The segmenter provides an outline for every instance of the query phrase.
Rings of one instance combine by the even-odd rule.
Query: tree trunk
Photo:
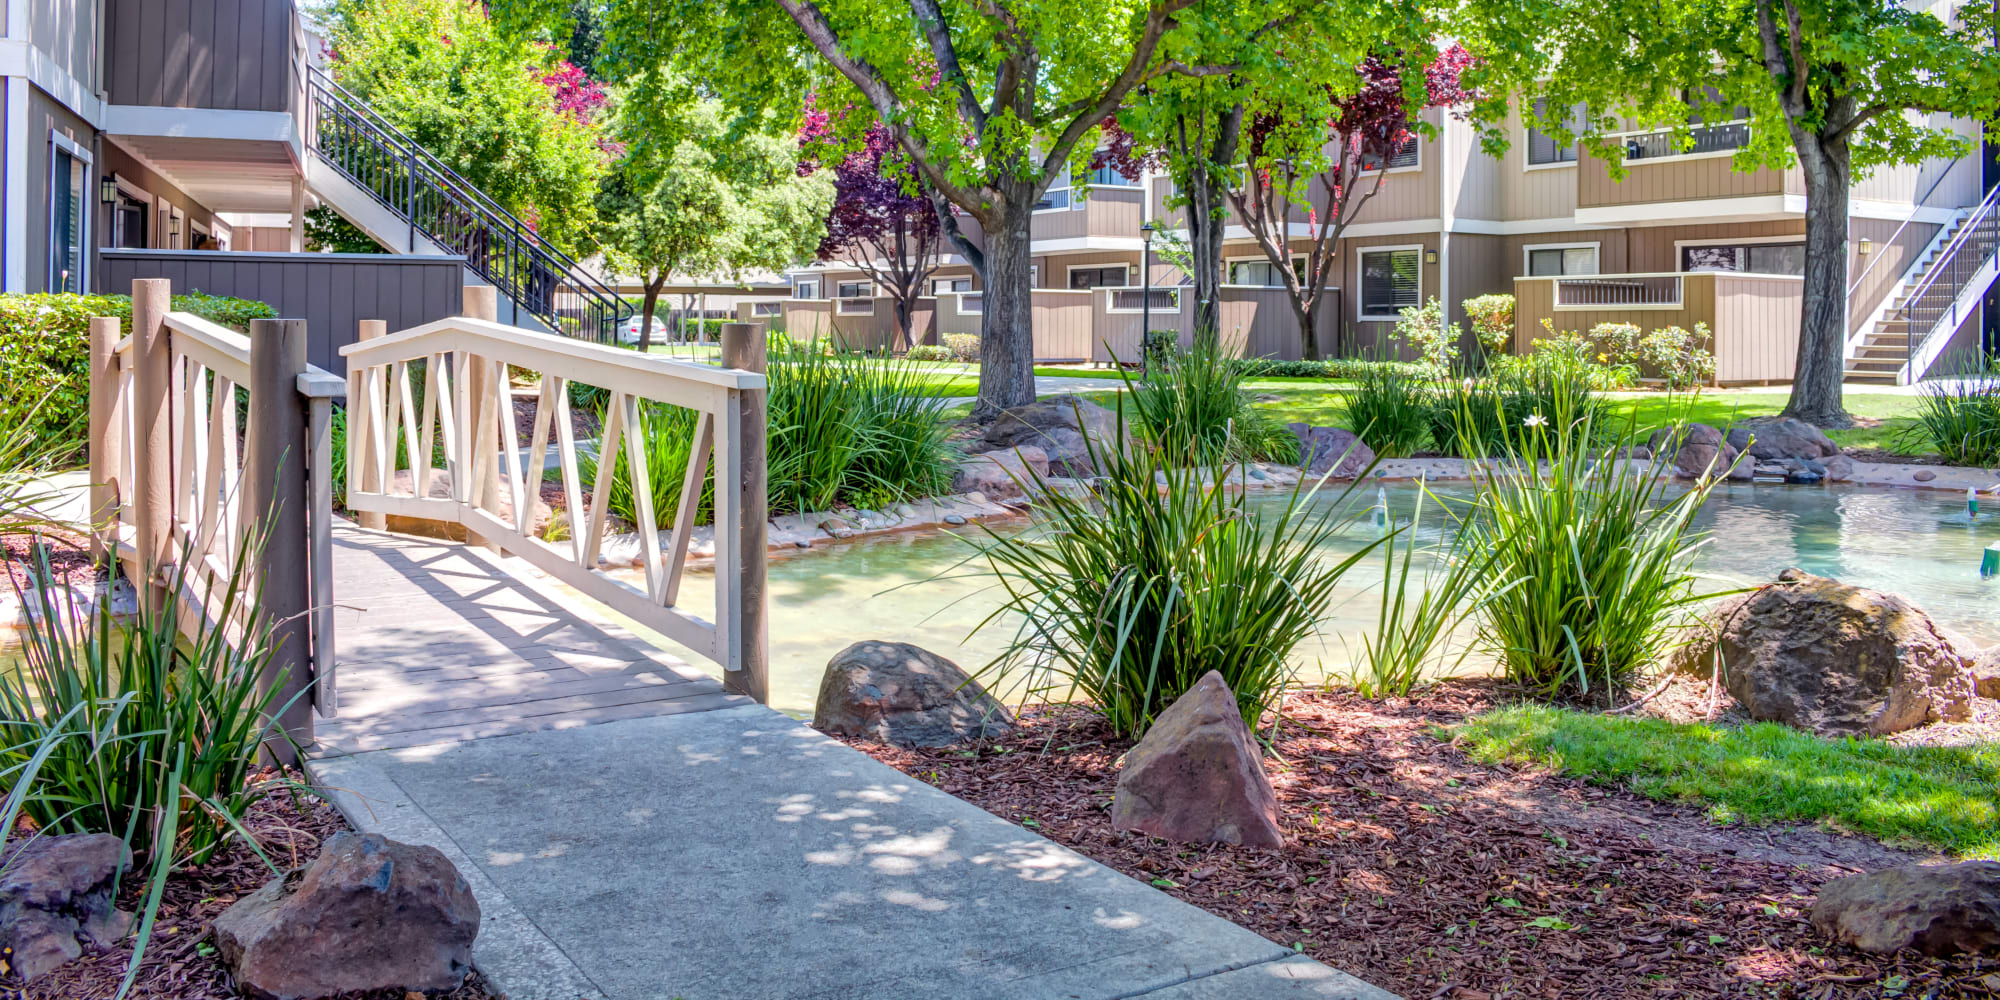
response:
[[[1848,150],[1844,140],[1825,141],[1815,136],[1797,143],[1807,196],[1805,257],[1800,336],[1791,397],[1782,415],[1830,428],[1850,427],[1852,422],[1843,405],[1844,352],[1847,333],[1846,260],[1850,176]]]
[[[1301,357],[1307,361],[1321,361],[1321,355],[1316,333],[1316,321],[1319,310],[1320,303],[1317,297],[1303,304],[1298,296],[1288,296],[1289,300],[1300,328],[1302,340]]]
[[[911,324],[917,296],[913,294],[899,294],[895,296],[893,308],[894,312],[895,332],[890,348],[892,353],[906,353],[915,342]]]
[[[980,350],[981,364],[978,399],[970,416],[977,422],[988,422],[1004,410],[1033,402],[1036,397],[1033,369],[1032,299],[1030,227],[1034,201],[1026,185],[1016,185],[1017,191],[1008,192],[995,224],[985,231],[982,274],[984,281]]]
[[[1179,160],[1187,167],[1184,178],[1176,178],[1188,202],[1184,209],[1188,227],[1195,308],[1192,327],[1197,344],[1205,339],[1212,345],[1220,340],[1219,288],[1223,281],[1222,249],[1227,221],[1224,181],[1216,172],[1235,162],[1244,111],[1240,105],[1230,108],[1215,119],[1216,135],[1212,147],[1205,147],[1200,140],[1204,131],[1198,128],[1190,139],[1187,120],[1183,117],[1179,130]]]
[[[641,353],[650,352],[653,322],[659,297],[667,277],[664,272],[646,284],[642,307],[640,334],[638,348]]]

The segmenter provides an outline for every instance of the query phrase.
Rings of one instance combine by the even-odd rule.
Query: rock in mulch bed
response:
[[[1198,906],[1409,999],[1681,997],[1835,998],[2000,997],[2000,961],[1971,957],[1929,958],[1912,951],[1874,956],[1833,942],[1810,926],[1808,914],[1820,886],[1835,878],[1926,859],[1864,840],[1793,827],[1727,828],[1712,825],[1697,809],[1666,806],[1537,770],[1477,764],[1437,737],[1438,729],[1496,704],[1491,686],[1455,682],[1412,702],[1370,702],[1344,693],[1293,696],[1266,764],[1277,793],[1286,843],[1278,850],[1180,845],[1113,829],[1108,816],[1121,756],[1129,747],[1086,710],[1065,706],[1029,711],[1017,732],[1002,740],[956,748],[910,749],[854,744],[878,759]]]
[[[240,1000],[242,995],[221,961],[210,933],[210,923],[237,901],[270,883],[273,874],[250,848],[239,843],[224,848],[206,865],[174,874],[166,883],[161,910],[138,978],[128,996],[140,1000]],[[347,826],[337,812],[322,801],[273,797],[254,806],[244,824],[259,838],[272,862],[285,869],[303,867],[318,855],[324,843]],[[130,958],[132,941],[129,937],[114,948],[94,950],[25,986],[10,975],[0,977],[0,1000],[110,1000],[116,995]],[[341,1000],[496,1000],[477,973],[453,990],[411,995],[399,989],[339,995]],[[117,906],[134,913],[143,909],[144,872],[126,879]]]

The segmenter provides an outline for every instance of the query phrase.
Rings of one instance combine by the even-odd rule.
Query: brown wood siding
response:
[[[1516,299],[1514,353],[1524,354],[1532,352],[1533,341],[1549,336],[1542,320],[1550,320],[1557,334],[1572,332],[1585,335],[1598,325],[1608,323],[1630,323],[1648,330],[1677,326],[1690,330],[1698,323],[1708,323],[1713,329],[1715,285],[1712,273],[1697,273],[1683,276],[1680,308],[1607,308],[1580,310],[1556,310],[1554,300],[1555,280],[1545,278],[1523,279],[1514,282]]]
[[[259,254],[209,251],[103,250],[96,285],[100,292],[129,294],[131,282],[139,278],[168,278],[178,292],[194,291],[264,302],[286,318],[305,318],[309,332],[308,362],[332,372],[345,371],[337,350],[357,340],[360,319],[384,319],[392,332],[460,314],[465,277],[464,258],[396,255],[299,254]]]
[[[1438,250],[1439,233],[1424,233],[1344,239],[1339,253],[1342,271],[1340,283],[1350,291],[1344,298],[1347,317],[1352,326],[1343,350],[1350,354],[1371,352],[1386,347],[1396,324],[1395,320],[1362,320],[1359,270],[1361,253],[1373,247],[1420,245],[1426,253]],[[1440,295],[1440,264],[1426,262],[1420,265],[1420,304]]]
[[[104,33],[99,18],[99,0],[28,0],[28,39],[32,47],[41,51],[55,66],[93,90],[97,87]],[[4,5],[0,5],[0,23],[4,23],[6,13]]]
[[[1578,208],[1586,208],[1783,194],[1789,192],[1787,172],[1765,169],[1748,172],[1734,171],[1731,157],[1676,158],[1659,161],[1627,161],[1629,173],[1622,182],[1611,180],[1606,162],[1584,154],[1576,170]]]
[[[1709,325],[1713,329],[1718,381],[1725,383],[1774,381],[1791,381],[1795,373],[1801,321],[1802,281],[1798,279],[1749,275],[1719,274],[1713,276],[1714,321]]]
[[[1303,356],[1299,325],[1289,301],[1289,293],[1286,289],[1246,286],[1226,286],[1221,289],[1220,309],[1224,343],[1239,343],[1243,356],[1296,360]],[[1329,290],[1322,299],[1318,315],[1318,340],[1322,356],[1332,356],[1337,348],[1337,332],[1341,318],[1339,291]]]
[[[109,55],[105,83],[110,104],[282,112],[296,110],[302,47],[293,0],[105,0]]]
[[[1126,265],[1128,282],[1139,283],[1138,268],[1141,258],[1141,251],[1127,251],[1107,250],[1033,256],[1032,263],[1037,267],[1035,287],[1043,289],[1068,289],[1068,274],[1071,267],[1099,267],[1121,264]],[[1132,234],[1136,235],[1138,226],[1135,222]],[[1155,254],[1156,268],[1159,262]]]
[[[1853,332],[1869,319],[1884,297],[1900,286],[1905,273],[1936,237],[1941,227],[1935,224],[1913,223],[1905,227],[1894,220],[1852,218],[1850,222],[1849,267],[1850,280],[1856,282],[1849,300],[1849,333]],[[1867,257],[1859,254],[1862,239],[1870,240],[1871,252]]]
[[[1092,299],[1101,296],[1059,291],[1037,291],[1032,294],[1032,331],[1035,361],[1081,361],[1093,358],[1093,338]]]

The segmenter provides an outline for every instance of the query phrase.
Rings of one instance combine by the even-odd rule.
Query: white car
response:
[[[635,314],[623,322],[618,329],[618,338],[621,343],[638,344],[641,338],[643,315]],[[667,342],[672,329],[657,313],[652,320],[652,343],[659,344]]]

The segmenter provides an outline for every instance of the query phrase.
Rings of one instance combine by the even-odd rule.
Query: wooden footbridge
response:
[[[494,289],[468,285],[463,316],[393,333],[366,321],[341,377],[306,364],[306,324],[295,320],[253,320],[248,337],[171,308],[168,281],[134,281],[131,335],[112,317],[91,323],[91,478],[99,541],[151,602],[178,586],[191,609],[236,581],[254,595],[278,649],[271,671],[288,734],[313,754],[404,747],[747,704],[767,697],[764,579],[766,524],[764,338],[757,326],[724,327],[724,367],[703,366],[496,324]],[[611,530],[616,471],[645,488],[628,491],[642,550],[643,587],[611,578],[597,558]],[[679,601],[699,498],[713,496],[715,606],[693,610]],[[650,469],[644,436],[648,413],[667,405],[696,412],[686,468]],[[720,663],[721,683],[638,639],[592,603]],[[553,542],[535,534],[533,516],[546,476],[558,482],[570,534]],[[389,514],[463,531],[465,545],[380,530]],[[571,399],[603,400],[596,448],[575,439]],[[655,511],[653,485],[664,475],[681,481],[678,510]],[[211,621],[204,615],[184,627],[245,629],[251,620]],[[356,522],[336,516],[333,501],[340,487]],[[533,414],[525,453],[516,417]],[[605,456],[586,483],[585,460]]]

